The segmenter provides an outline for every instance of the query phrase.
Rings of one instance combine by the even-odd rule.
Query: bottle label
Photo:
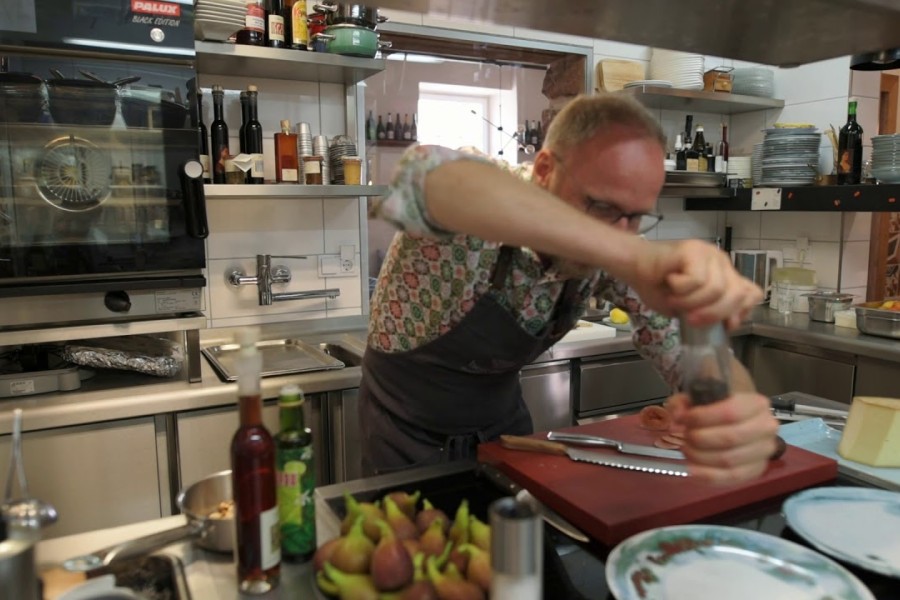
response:
[[[380,139],[386,139],[386,133],[383,131],[379,131],[381,132],[377,132],[377,138]]]
[[[686,161],[686,171],[691,172],[699,172],[699,159],[693,158],[688,158]]]
[[[394,131],[391,129],[386,132],[386,139],[391,140],[395,139],[394,138]]]
[[[403,133],[403,139],[406,140],[411,140],[411,133],[409,130],[405,130]]]
[[[202,175],[204,179],[210,179],[210,156],[201,154],[199,158],[200,162],[202,166]]]
[[[247,10],[245,20],[245,29],[263,34],[265,33],[265,12],[262,6],[252,3],[247,5]]]
[[[285,42],[285,29],[284,18],[279,15],[269,15],[268,20],[269,29],[268,30],[269,39],[274,41]]]
[[[267,570],[280,564],[281,558],[280,528],[279,523],[278,506],[275,506],[270,509],[260,512],[260,528],[261,568]]]
[[[307,24],[306,1],[296,1],[292,7],[291,11],[292,33],[292,39],[291,41],[294,46],[307,46],[309,41],[309,37]]]
[[[317,174],[321,173],[321,162],[314,160],[304,161],[303,168],[305,174]]]
[[[310,553],[316,549],[315,504],[313,493],[315,486],[315,474],[312,448],[308,446],[303,448],[289,449],[279,449],[277,456],[277,493],[281,531],[282,550],[288,555],[301,555]]]
[[[252,161],[250,173],[251,177],[264,177],[264,155],[260,153],[254,153],[250,155],[252,157]]]
[[[284,182],[296,183],[299,182],[299,174],[298,169],[292,169],[283,168],[281,171],[281,181]]]

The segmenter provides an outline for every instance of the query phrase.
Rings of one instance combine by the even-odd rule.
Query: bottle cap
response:
[[[297,406],[303,404],[304,400],[303,392],[299,386],[295,384],[289,384],[282,387],[279,394],[278,404],[281,406]]]
[[[289,133],[290,131],[290,121],[288,120],[280,120],[280,125],[283,131]]]
[[[256,85],[248,85],[247,91],[250,93],[254,93],[258,92],[258,89]]]
[[[221,92],[223,91],[223,87],[220,85],[213,85],[212,87],[212,91],[215,92]]]

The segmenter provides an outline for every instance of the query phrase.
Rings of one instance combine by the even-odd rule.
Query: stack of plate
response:
[[[872,136],[873,151],[872,154],[872,175],[879,181],[883,183],[900,183],[900,134],[891,134],[887,135]]]
[[[727,168],[727,180],[741,180],[746,182],[752,178],[751,157],[747,156],[731,156],[728,161]]]
[[[226,41],[234,34],[245,26],[246,4],[243,0],[197,0],[194,25],[196,39],[207,40]]]
[[[772,187],[812,185],[817,177],[821,139],[821,134],[816,128],[775,128],[765,130],[762,154],[762,175],[760,185]]]
[[[329,151],[329,154],[333,176],[333,184],[345,184],[342,158],[345,156],[357,156],[357,151],[356,146],[352,139],[344,135],[339,135],[333,138]]]
[[[704,59],[702,55],[659,49],[653,49],[649,70],[649,79],[671,82],[673,87],[683,89],[702,90],[704,86],[703,76],[704,70]]]
[[[774,97],[774,71],[770,69],[757,67],[751,67],[747,68],[741,68],[733,70],[732,93],[737,94],[771,98]]]
[[[326,136],[322,135],[318,135],[312,138],[313,155],[322,157],[322,182],[326,185],[332,183],[332,172],[330,165],[328,151],[328,140]]]
[[[762,178],[762,162],[764,143],[754,144],[754,146],[751,157],[751,170],[752,180],[754,185],[760,185]]]

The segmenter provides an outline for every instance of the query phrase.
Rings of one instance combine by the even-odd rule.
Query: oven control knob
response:
[[[165,38],[165,33],[162,29],[158,28],[153,28],[150,32],[150,36],[152,41],[159,43],[163,42]]]
[[[132,305],[128,294],[124,291],[110,291],[105,294],[104,301],[106,308],[113,312],[123,313],[129,311]]]

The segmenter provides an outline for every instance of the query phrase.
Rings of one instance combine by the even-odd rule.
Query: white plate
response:
[[[888,532],[900,532],[900,492],[853,487],[823,487],[805,490],[790,497],[783,505],[783,511],[790,527],[819,550],[835,558],[890,577],[900,578],[900,537]]]
[[[672,87],[672,82],[667,80],[655,79],[650,79],[646,80],[637,80],[626,83],[622,86],[625,88],[641,86],[661,87],[670,88]]]
[[[755,531],[714,525],[687,525],[648,530],[627,539],[614,548],[606,562],[606,578],[612,594],[619,600],[654,600],[677,599],[704,600],[821,600],[825,598],[840,598],[844,600],[874,600],[874,596],[856,577],[839,564],[812,550],[780,538]]]
[[[630,321],[620,324],[612,322],[609,317],[604,317],[601,321],[603,324],[621,331],[632,331],[632,326]]]

